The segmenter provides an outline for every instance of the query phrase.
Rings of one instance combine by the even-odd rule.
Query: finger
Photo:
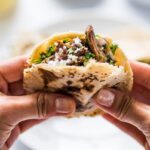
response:
[[[15,96],[19,96],[25,94],[25,92],[23,88],[23,81],[21,80],[13,83],[10,83],[8,86],[9,95]]]
[[[18,57],[13,59],[8,62],[1,63],[0,66],[0,75],[2,75],[8,83],[16,82],[17,81],[21,79],[22,79],[23,74],[23,70],[25,66],[26,61],[26,57],[22,56],[23,57]]]
[[[16,140],[19,136],[19,135],[28,129],[34,126],[35,125],[36,125],[44,121],[45,120],[27,120],[29,121],[24,121],[20,123],[18,123],[20,124],[16,126],[11,132],[11,134],[8,139],[6,143],[6,144],[9,149]]]
[[[150,91],[146,88],[136,83],[135,82],[132,90],[131,95],[131,96],[135,99],[143,103],[150,105]]]
[[[144,146],[146,142],[145,134],[144,136],[143,134],[140,130],[133,126],[127,123],[122,122],[108,114],[103,114],[103,117],[110,122],[116,126],[124,132],[131,136],[132,137],[138,141],[136,142],[138,142],[142,145]]]
[[[11,132],[11,133],[9,137],[6,142],[6,145],[8,149],[10,148],[19,136],[20,134],[20,130],[18,126],[16,126]]]
[[[34,126],[46,120],[47,119],[39,119],[41,120],[36,119],[32,119],[32,120],[23,121],[19,123],[19,127],[21,132],[19,133],[22,133]]]
[[[139,84],[145,87],[146,88],[150,89],[150,65],[147,64],[134,61],[131,61],[130,63],[133,71],[134,77],[134,81]]]
[[[110,89],[102,89],[94,98],[95,102],[100,108],[116,118],[124,122],[131,124],[135,126],[141,131],[143,132],[145,136],[149,136],[150,134],[149,129],[150,131],[150,117],[149,119],[150,113],[150,106],[134,100],[127,95],[120,91],[114,90],[116,89],[112,89],[108,88]]]
[[[6,121],[12,124],[15,124],[22,121],[32,119],[44,119],[51,116],[60,115],[68,115],[74,112],[75,110],[75,105],[74,100],[70,97],[58,94],[42,93],[38,93],[34,94],[25,96],[1,96],[0,99],[0,103],[1,107],[0,112],[0,119],[3,120],[8,120]]]

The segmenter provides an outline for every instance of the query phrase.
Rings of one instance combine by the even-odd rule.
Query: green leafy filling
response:
[[[94,54],[90,52],[89,52],[85,54],[84,59],[84,65],[86,65],[89,60],[89,59],[94,58],[95,58],[95,54]]]
[[[118,45],[116,44],[112,44],[110,47],[111,50],[114,55],[116,51],[116,50],[118,47]]]
[[[48,57],[52,55],[53,53],[54,55],[55,50],[55,46],[50,46],[47,51],[46,56]]]
[[[54,46],[50,46],[47,50],[46,54],[45,52],[43,52],[41,53],[39,58],[34,60],[33,59],[33,63],[39,64],[40,63],[45,59],[49,57],[53,54],[54,54],[55,50],[55,47]]]
[[[42,62],[43,61],[39,58],[40,59],[33,59],[32,62],[38,64]]]
[[[110,60],[110,62],[109,63],[113,65],[117,62],[114,60]]]
[[[66,37],[64,40],[63,38],[63,43],[68,43],[69,41]]]
[[[85,57],[86,59],[95,58],[95,54],[94,54],[90,52],[89,52],[85,54]]]

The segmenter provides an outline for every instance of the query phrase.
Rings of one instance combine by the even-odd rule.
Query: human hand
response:
[[[94,97],[93,100],[99,108],[106,112],[103,116],[106,119],[118,127],[122,130],[130,135],[146,148],[146,150],[150,150],[150,67],[149,65],[133,61],[132,63],[131,61],[131,66],[133,70],[134,78],[134,84],[132,92],[129,94],[110,88],[100,90]]]
[[[72,98],[60,94],[42,93],[37,93],[29,95],[24,95],[23,85],[22,80],[23,74],[23,70],[26,60],[27,59],[23,57],[19,57],[6,63],[1,63],[0,66],[0,91],[2,92],[0,95],[0,149],[5,150],[9,149],[10,147],[21,133],[28,129],[34,125],[52,116],[65,115],[65,116],[70,114],[74,112],[75,110],[75,104]]]

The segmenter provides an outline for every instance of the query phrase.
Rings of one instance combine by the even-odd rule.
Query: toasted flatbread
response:
[[[65,39],[73,39],[77,38],[83,40],[86,38],[84,33],[73,32],[64,33],[56,34],[51,36],[47,39],[43,41],[34,48],[32,53],[28,61],[28,65],[24,72],[24,89],[30,93],[38,91],[47,91],[51,92],[64,93],[72,96],[76,99],[77,105],[75,114],[71,117],[83,115],[86,116],[93,116],[102,112],[102,111],[97,108],[94,104],[91,99],[100,89],[108,87],[113,87],[122,90],[130,91],[132,88],[133,80],[133,76],[131,68],[129,63],[126,57],[120,48],[116,47],[114,55],[115,63],[111,64],[110,62],[100,62],[95,60],[95,58],[90,59],[85,65],[67,65],[63,63],[56,62],[55,60],[50,61],[51,63],[44,62],[43,59],[41,62],[35,63],[36,59],[37,61],[41,54],[45,54],[48,48],[52,45],[57,45],[58,41],[61,41]],[[108,38],[104,38],[107,44],[111,45],[113,41]],[[98,36],[101,38],[101,35]]]

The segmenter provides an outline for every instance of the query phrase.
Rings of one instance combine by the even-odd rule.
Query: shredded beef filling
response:
[[[57,66],[57,63],[65,65],[69,65],[69,66],[73,65],[78,66],[84,66],[88,63],[90,59],[94,59],[95,61],[102,62],[107,62],[114,65],[116,61],[115,60],[114,56],[115,52],[118,47],[116,44],[112,44],[110,45],[108,41],[98,35],[95,35],[94,31],[92,26],[88,26],[86,29],[85,34],[85,39],[81,39],[78,37],[71,39],[69,38],[63,39],[54,43],[48,48],[46,52],[42,52],[40,55],[40,57],[38,60],[34,60],[34,63],[45,63],[52,64],[53,66],[54,62]]]

